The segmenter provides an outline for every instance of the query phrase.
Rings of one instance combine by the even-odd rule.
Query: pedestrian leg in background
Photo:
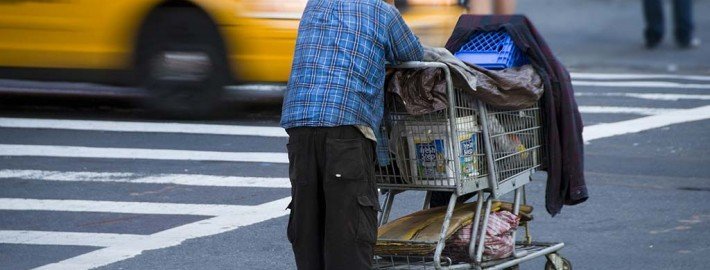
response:
[[[511,15],[515,13],[516,4],[516,0],[495,0],[494,5],[494,14],[501,15]]]
[[[375,161],[374,142],[366,139],[354,125],[329,128],[296,128],[288,130],[289,136],[290,177],[292,182],[293,207],[289,223],[289,239],[292,243],[298,269],[303,270],[325,269],[330,270],[362,270],[371,268],[377,232],[377,213],[379,206],[374,176]]]
[[[497,14],[498,15],[510,15],[514,13],[516,5],[516,0],[470,0],[468,4],[469,12],[470,14],[481,15]]]
[[[645,43],[646,47],[650,49],[657,47],[663,39],[664,31],[664,20],[663,5],[662,0],[643,0],[643,8],[646,27],[644,31]]]
[[[692,0],[674,0],[673,3],[674,29],[675,38],[677,43],[680,47],[686,48],[692,46],[693,38],[694,38],[693,33],[694,28],[693,19],[692,4]]]
[[[469,0],[468,6],[469,12],[470,14],[481,15],[485,15],[492,14],[493,10],[492,3],[491,5],[491,0]]]

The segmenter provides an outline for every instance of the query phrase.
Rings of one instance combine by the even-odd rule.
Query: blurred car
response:
[[[94,0],[2,0],[0,4],[0,78],[71,81],[85,81],[126,85],[141,85],[150,92],[148,103],[158,111],[174,114],[205,114],[210,112],[223,93],[225,84],[254,83],[285,83],[289,75],[299,20],[307,0],[118,0],[114,1]],[[442,46],[464,8],[454,0],[397,0],[405,19],[425,45]]]

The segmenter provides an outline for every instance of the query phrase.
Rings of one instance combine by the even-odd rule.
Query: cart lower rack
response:
[[[445,257],[441,258],[440,267],[448,269],[479,269],[494,270],[511,268],[519,264],[541,256],[546,256],[548,260],[548,264],[545,269],[570,269],[570,262],[555,253],[564,247],[564,243],[543,243],[533,242],[529,244],[523,243],[516,243],[516,250],[524,256],[518,257],[513,256],[509,258],[484,262],[477,266],[466,263],[455,263],[452,259]],[[373,268],[378,270],[383,269],[436,269],[433,256],[419,256],[377,255],[374,260]],[[558,268],[554,267],[556,263]]]
[[[525,186],[533,179],[546,179],[546,173],[539,170],[544,156],[542,119],[539,106],[517,110],[503,110],[491,107],[474,98],[473,93],[454,89],[449,68],[446,64],[435,62],[408,62],[392,68],[399,70],[433,68],[442,70],[446,81],[446,98],[448,103],[445,109],[421,115],[413,115],[407,112],[405,103],[396,95],[388,93],[386,100],[386,118],[382,133],[386,139],[380,143],[380,153],[386,152],[385,158],[381,158],[376,174],[378,188],[388,191],[379,220],[380,227],[387,223],[397,194],[407,190],[426,191],[423,209],[428,209],[432,192],[441,191],[451,192],[437,239],[423,242],[411,239],[378,241],[405,247],[402,252],[377,252],[373,263],[374,269],[507,269],[534,258],[546,256],[548,260],[547,269],[571,269],[571,264],[556,253],[564,247],[564,243],[532,243],[527,227],[530,222],[525,222],[526,241],[516,244],[512,257],[496,260],[485,260],[483,254],[486,231],[494,200],[512,192],[514,196],[511,213],[518,216],[525,199]],[[468,221],[472,224],[470,233],[471,239],[468,247],[467,260],[453,259],[443,254],[447,239],[451,234],[449,228],[459,197],[475,195],[477,199],[474,213]],[[434,250],[426,254],[405,251],[422,248]],[[512,239],[517,239],[513,230]]]

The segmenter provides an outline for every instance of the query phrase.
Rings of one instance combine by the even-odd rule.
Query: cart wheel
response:
[[[560,270],[573,270],[571,262],[567,259],[560,256],[560,258],[562,261],[562,269]],[[547,260],[545,267],[545,270],[557,270],[554,265],[550,260]]]
[[[518,265],[514,265],[516,266],[512,266],[504,269],[505,270],[518,270],[520,269]]]

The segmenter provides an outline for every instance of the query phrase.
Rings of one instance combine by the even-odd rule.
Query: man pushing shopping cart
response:
[[[383,113],[383,88],[385,77],[385,63],[422,60],[422,47],[405,23],[395,7],[379,0],[336,1],[332,0],[311,0],[305,9],[300,23],[292,69],[284,100],[281,123],[288,133],[289,174],[292,185],[292,203],[288,206],[291,210],[287,232],[296,258],[297,269],[367,269],[371,267],[377,232],[377,213],[379,205],[374,176],[376,135]]]
[[[505,269],[539,256],[548,257],[547,269],[569,269],[572,265],[557,254],[564,243],[536,243],[529,240],[516,244],[515,230],[521,221],[529,222],[532,208],[525,205],[525,186],[534,178],[547,179],[547,210],[554,216],[564,204],[578,204],[587,198],[582,171],[582,125],[566,69],[556,60],[527,19],[522,16],[462,16],[446,49],[423,49],[394,8],[380,1],[343,1],[311,0],[307,6],[300,25],[292,71],[283,105],[282,125],[290,135],[288,147],[293,198],[287,231],[299,269],[454,269]],[[405,190],[427,191],[423,210],[387,223],[395,194]],[[486,53],[507,54],[501,62],[486,67],[477,61],[483,43]],[[393,66],[395,71],[385,89],[385,64],[420,60],[431,62],[411,62]],[[390,190],[380,220],[377,187]],[[508,193],[514,194],[512,204],[498,201]],[[463,199],[476,195],[478,202],[465,204]],[[526,44],[523,52],[515,45]],[[505,69],[499,72],[488,69]]]

